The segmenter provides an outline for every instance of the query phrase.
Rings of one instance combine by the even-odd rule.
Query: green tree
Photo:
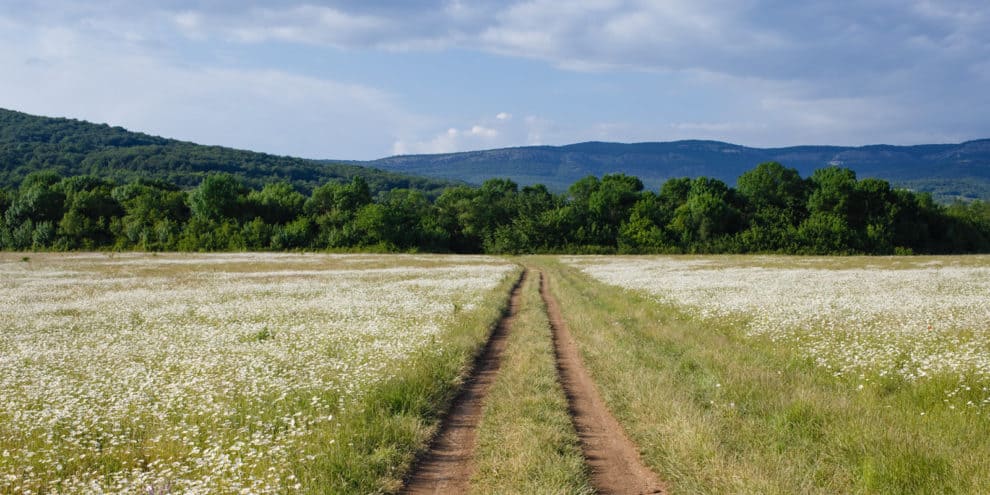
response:
[[[744,203],[744,214],[748,227],[739,235],[745,250],[759,252],[772,252],[776,251],[793,252],[797,246],[797,226],[807,217],[808,183],[801,178],[797,170],[785,167],[777,162],[760,163],[755,169],[743,173],[737,180],[737,190]]]
[[[36,222],[56,222],[61,219],[64,212],[65,194],[51,186],[54,185],[25,180],[5,214],[8,225],[16,225],[28,220]]]
[[[964,253],[977,253],[990,251],[990,204],[980,201],[975,201],[968,203],[957,202],[944,209],[943,222],[945,229],[940,244],[936,249],[941,252]]]
[[[266,250],[272,248],[273,235],[276,227],[267,223],[261,217],[256,217],[250,221],[243,223],[241,229],[241,235],[244,241],[246,248],[250,250]]]
[[[692,186],[692,179],[686,178],[673,178],[666,181],[661,186],[658,199],[663,209],[672,212],[682,205],[687,202]]]
[[[186,193],[172,185],[161,182],[137,182],[117,187],[112,192],[112,196],[124,207],[124,215],[120,220],[116,243],[120,248],[131,247],[148,251],[154,251],[178,249],[178,237],[190,215]]]
[[[850,228],[844,216],[825,211],[814,211],[799,227],[798,234],[803,246],[803,251],[810,254],[844,254],[853,252],[852,246],[855,239],[855,232]]]
[[[642,253],[669,252],[675,247],[665,227],[672,219],[672,212],[665,209],[663,203],[658,195],[647,192],[633,205],[628,220],[623,223],[620,228],[618,243],[621,252]]]
[[[447,244],[452,251],[466,253],[486,251],[487,252],[498,252],[504,244],[504,230],[514,222],[518,214],[520,195],[517,183],[507,179],[491,179],[484,182],[480,188],[474,189],[463,186],[447,189],[436,201],[436,220],[438,227],[446,231]],[[496,240],[496,231],[502,229],[503,233]]]
[[[2,221],[3,215],[12,203],[13,199],[13,193],[6,190],[0,189],[0,221]]]
[[[303,213],[303,207],[308,199],[297,191],[288,183],[283,181],[274,183],[266,184],[262,190],[248,193],[246,199],[246,209],[248,217],[260,217],[268,224],[285,224],[295,219]]]
[[[742,174],[737,181],[737,191],[745,200],[749,210],[754,212],[771,208],[784,212],[795,223],[799,222],[806,210],[805,206],[808,200],[808,184],[800,176],[797,170],[792,168],[787,168],[776,162],[767,162],[760,164],[755,168]]]
[[[399,189],[387,194],[380,203],[369,204],[359,210],[354,221],[354,227],[361,246],[371,246],[384,250],[430,250],[434,251],[443,250],[446,244],[446,232],[441,228],[436,215],[432,210],[433,206],[423,194],[415,190]]]
[[[114,184],[106,180],[90,176],[78,176],[64,179],[55,187],[65,194],[65,212],[57,225],[57,247],[61,249],[91,249],[114,245],[115,235],[111,228],[124,214],[124,210],[120,203],[113,197]]]
[[[60,221],[64,213],[66,195],[55,186],[62,180],[58,175],[50,172],[32,173],[27,176],[4,214],[4,222],[8,231],[5,244],[12,249],[42,249],[52,247],[56,238],[54,225]]]
[[[459,253],[482,253],[484,238],[483,224],[477,218],[479,213],[476,199],[479,195],[479,190],[466,186],[457,186],[446,189],[437,199],[435,203],[438,223],[449,234],[449,246],[452,251]]]
[[[225,219],[219,222],[201,216],[193,215],[185,225],[178,240],[178,249],[184,251],[199,251],[203,252],[214,251],[236,251],[245,250],[247,246],[241,230],[236,221],[229,219]]]
[[[810,179],[812,187],[808,202],[809,217],[799,226],[799,237],[805,249],[818,254],[853,252],[859,243],[857,233],[854,226],[850,225],[850,216],[855,213],[857,205],[857,184],[855,172],[847,168],[835,167],[828,167],[815,170]]]
[[[225,220],[240,218],[242,211],[243,197],[247,191],[238,179],[231,174],[221,173],[214,173],[205,177],[200,185],[188,195],[189,206],[193,216],[218,222]]]
[[[893,222],[893,242],[895,249],[899,248],[903,251],[920,252],[932,252],[930,223],[937,220],[939,214],[930,194],[916,194],[906,190],[894,190],[892,196],[895,204]]]
[[[275,225],[272,230],[271,245],[273,249],[281,250],[296,249],[307,247],[311,244],[314,232],[314,226],[310,219],[306,217],[300,217],[293,221],[282,225]]]
[[[592,220],[597,226],[594,230],[597,237],[592,244],[607,246],[617,246],[619,226],[628,218],[632,208],[640,198],[643,184],[638,178],[622,174],[608,174],[603,177],[598,188],[590,196],[588,202]]]
[[[693,181],[685,203],[675,209],[668,229],[677,238],[684,249],[693,252],[707,252],[724,250],[725,237],[740,231],[742,226],[742,216],[736,205],[732,192],[722,181],[705,177],[699,177]]]
[[[511,226],[504,226],[500,229],[509,232],[496,233],[500,245],[498,252],[516,253],[537,252],[545,252],[560,241],[562,233],[554,225],[547,223],[548,213],[559,207],[563,204],[563,198],[555,196],[543,185],[525,186],[517,197],[516,213]]]
[[[872,178],[867,178],[857,182],[855,192],[855,206],[849,214],[851,227],[858,230],[858,242],[856,247],[861,251],[873,254],[890,254],[894,253],[895,229],[895,222],[898,207],[895,195],[888,182],[883,180]]]
[[[569,190],[569,201],[565,211],[570,227],[570,240],[574,245],[595,246],[608,250],[618,247],[619,227],[628,218],[630,210],[639,198],[644,185],[638,178],[622,174],[607,174],[601,180],[593,176],[588,176],[574,183]]]
[[[347,185],[331,182],[323,185],[314,190],[311,196],[304,205],[304,211],[313,221],[316,232],[314,243],[319,246],[334,247],[344,247],[356,245],[359,241],[355,227],[353,223],[359,211],[366,206],[373,203],[368,185],[362,178],[356,177]]]
[[[812,184],[812,190],[808,200],[808,213],[828,213],[838,215],[843,218],[847,218],[854,203],[856,187],[856,173],[850,169],[838,167],[828,167],[815,170],[810,179]]]

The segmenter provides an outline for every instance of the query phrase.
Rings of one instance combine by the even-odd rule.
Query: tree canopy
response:
[[[418,189],[394,188],[375,195],[364,176],[353,176],[349,182],[327,181],[304,193],[287,181],[271,181],[258,189],[232,173],[210,173],[193,188],[162,180],[133,179],[125,182],[92,175],[63,176],[50,170],[28,174],[17,188],[0,189],[0,248],[11,250],[67,250],[90,249],[139,250],[354,250],[480,253],[714,253],[881,254],[990,252],[990,206],[981,202],[940,206],[930,196],[892,188],[885,180],[858,178],[853,170],[837,167],[818,169],[807,179],[777,162],[763,163],[741,175],[735,188],[710,177],[669,179],[658,191],[646,190],[639,179],[621,173],[577,180],[564,194],[553,194],[541,185],[521,187],[509,179],[492,179],[480,187],[450,186],[434,197]]]

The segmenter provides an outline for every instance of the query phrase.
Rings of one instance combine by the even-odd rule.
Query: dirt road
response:
[[[572,337],[556,300],[550,292],[545,276],[540,272],[540,290],[551,324],[560,379],[569,403],[573,421],[582,445],[582,449],[591,471],[592,482],[600,494],[665,494],[664,485],[655,474],[642,463],[636,447],[628,438],[620,425],[607,409],[582,361],[576,344]]]
[[[470,478],[474,469],[473,457],[478,427],[485,398],[499,370],[508,335],[520,305],[522,287],[528,274],[525,270],[511,293],[507,314],[501,319],[475,364],[474,368],[455,400],[428,452],[417,464],[402,493],[413,495],[432,494],[462,494],[468,492]]]
[[[666,494],[663,483],[639,458],[638,450],[606,407],[581,359],[577,346],[571,335],[558,303],[550,292],[545,275],[540,273],[540,292],[551,325],[559,378],[568,400],[570,413],[587,461],[595,489],[601,494]],[[416,464],[402,494],[461,494],[469,492],[474,466],[473,459],[477,433],[486,396],[498,373],[509,333],[521,303],[521,289],[530,271],[526,270],[512,291],[507,313],[498,324],[443,423],[429,450]]]

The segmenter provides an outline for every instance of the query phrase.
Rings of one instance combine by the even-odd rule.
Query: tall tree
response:
[[[260,217],[268,224],[285,224],[296,218],[303,213],[303,207],[307,198],[293,188],[291,184],[283,181],[264,185],[262,190],[248,192],[245,203],[246,217]]]
[[[190,209],[194,217],[219,222],[224,220],[235,219],[241,216],[243,203],[242,197],[248,192],[237,178],[230,174],[222,173],[215,173],[207,176],[196,189],[191,192],[188,198]]]
[[[787,168],[776,162],[760,163],[756,168],[742,174],[737,181],[737,189],[744,202],[744,212],[748,226],[741,234],[742,243],[746,250],[760,252],[786,251],[795,249],[797,241],[797,225],[807,217],[807,208],[809,185],[807,181],[803,180],[795,169]]]
[[[738,208],[732,191],[721,180],[704,177],[699,177],[693,181],[685,203],[674,210],[673,217],[668,227],[672,234],[678,237],[683,248],[691,252],[724,251],[722,244],[726,242],[725,237],[742,229],[742,216]]]

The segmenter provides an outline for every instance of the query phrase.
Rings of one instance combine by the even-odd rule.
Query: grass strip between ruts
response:
[[[569,416],[566,397],[558,380],[549,322],[539,294],[539,272],[531,270],[523,289],[522,303],[510,334],[499,374],[486,399],[475,458],[476,471],[472,481],[473,492],[488,494],[593,494],[577,436]]]

